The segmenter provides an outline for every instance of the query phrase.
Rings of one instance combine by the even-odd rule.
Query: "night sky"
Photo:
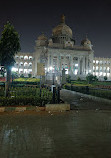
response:
[[[88,34],[88,37],[92,42],[96,57],[111,57],[111,1],[109,0],[96,0],[91,1],[87,0],[76,0],[78,1],[70,0],[65,1],[55,0],[45,0],[47,1],[40,0],[40,2],[37,0],[36,1],[32,0],[28,1],[29,0],[20,1],[22,0],[16,1],[6,1],[1,0],[0,5],[0,32],[2,31],[3,27],[3,26],[6,22],[8,20],[13,24],[15,28],[19,33],[20,34],[21,50],[23,52],[33,52],[34,50],[35,45],[35,41],[39,35],[43,32],[47,35],[46,36],[50,37],[52,33],[52,28],[54,28],[60,21],[60,17],[63,13],[66,17],[66,24],[71,27],[77,45],[79,45],[81,41],[81,40],[85,38],[86,34]]]

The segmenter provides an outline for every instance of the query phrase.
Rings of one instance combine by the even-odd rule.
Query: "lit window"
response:
[[[66,70],[65,73],[66,74],[68,74],[68,69],[64,69]]]
[[[98,72],[96,72],[97,77],[98,76]]]
[[[100,70],[102,70],[102,67],[100,67]]]
[[[23,59],[23,56],[20,56],[20,59]]]
[[[96,60],[96,64],[100,63],[98,62],[100,61]]]
[[[106,67],[102,68],[105,70],[106,70]]]
[[[32,66],[32,63],[30,61],[29,66]]]
[[[78,71],[79,70],[75,69],[74,74],[77,75]]]
[[[95,63],[95,60],[93,60],[93,63]]]
[[[76,67],[78,67],[78,64],[75,64]]]
[[[26,62],[25,61],[24,66],[28,66],[28,63]]]
[[[98,66],[96,66],[96,70],[98,70]]]
[[[100,64],[102,64],[102,61],[100,61]]]
[[[24,60],[28,60],[28,56],[24,56]]]
[[[32,56],[29,56],[29,60],[32,60]]]
[[[100,76],[102,76],[103,72],[100,72]]]
[[[28,73],[28,69],[24,69],[24,73]]]
[[[78,59],[78,57],[75,57],[72,59],[77,61]]]
[[[32,73],[32,69],[28,69],[29,73]]]
[[[18,59],[19,59],[19,56],[16,55],[15,58]]]
[[[22,73],[23,71],[23,69],[19,69],[19,73]]]
[[[12,67],[11,71],[16,72],[18,71],[18,68]]]
[[[21,63],[18,65],[23,66],[23,62],[19,62]]]

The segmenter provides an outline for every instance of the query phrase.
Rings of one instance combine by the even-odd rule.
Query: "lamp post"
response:
[[[54,84],[55,74],[53,72],[53,86]]]

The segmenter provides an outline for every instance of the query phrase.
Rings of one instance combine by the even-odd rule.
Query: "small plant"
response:
[[[79,77],[78,76],[77,81],[81,81],[81,78]]]
[[[104,80],[107,81],[107,76],[104,76]]]
[[[32,74],[28,74],[28,77],[31,78],[32,76]]]
[[[98,81],[97,76],[93,76],[92,74],[88,74],[86,77],[86,79],[88,83],[89,84],[95,81]]]
[[[20,78],[24,78],[24,75],[22,74],[21,73]]]
[[[71,76],[69,74],[66,79],[67,82],[70,83],[71,83]]]

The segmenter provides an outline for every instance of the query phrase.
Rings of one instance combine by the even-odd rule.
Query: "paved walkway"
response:
[[[71,104],[71,109],[90,109],[88,110],[93,109],[93,110],[106,109],[111,110],[111,105],[108,103],[107,103],[100,101],[93,100],[89,98],[85,97],[81,94],[76,94],[78,93],[68,90],[62,89],[60,93],[61,93],[61,99],[65,101],[66,102]]]
[[[105,111],[83,110],[73,110],[69,112],[53,113],[54,114],[49,113],[39,114],[35,112],[27,114],[23,112],[15,114],[9,113],[11,114],[4,114],[0,115],[0,158],[111,158],[111,111]]]

